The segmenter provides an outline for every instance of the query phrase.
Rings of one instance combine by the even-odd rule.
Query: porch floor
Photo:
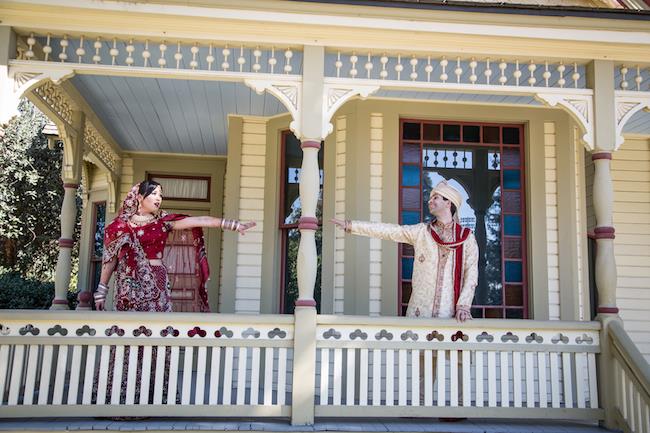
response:
[[[179,418],[152,418],[136,421],[117,421],[106,418],[52,418],[31,420],[0,419],[0,432],[25,431],[78,431],[76,432],[103,430],[108,431],[214,431],[218,432],[231,431],[290,432],[391,432],[460,433],[603,433],[612,431],[590,424],[568,421],[470,419],[457,422],[441,422],[437,419],[409,419],[399,418],[379,420],[373,419],[318,418],[314,426],[292,426],[288,419],[269,419],[262,421],[251,421],[244,418],[233,419]]]

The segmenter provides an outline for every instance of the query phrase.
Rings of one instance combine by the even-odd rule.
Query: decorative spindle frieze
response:
[[[360,56],[356,51],[348,53],[342,51],[326,52],[325,77],[348,78],[402,82],[429,83],[442,83],[459,85],[492,86],[496,85],[514,87],[553,88],[571,87],[577,89],[586,89],[585,65],[574,61],[565,62],[547,59],[500,59],[497,64],[490,58],[480,58],[476,57],[419,55],[412,53],[399,53],[391,54],[366,52]],[[359,72],[360,57],[364,63],[365,74]],[[493,76],[497,76],[496,82],[493,81]]]
[[[76,107],[74,103],[69,99],[59,87],[50,81],[47,81],[35,89],[34,93],[46,104],[65,122],[70,125],[72,125],[72,114]]]
[[[247,46],[243,44],[235,45],[234,49],[227,44],[175,41],[170,44],[165,40],[138,40],[134,38],[123,39],[115,37],[91,36],[90,48],[88,44],[89,36],[71,37],[67,35],[39,35],[31,34],[25,38],[26,46],[19,58],[23,60],[66,63],[71,62],[81,64],[166,69],[216,71],[243,73],[260,73],[294,75],[301,70],[302,52],[290,46],[276,52],[276,47]],[[38,45],[42,47],[42,54],[37,55],[35,49]]]
[[[120,158],[116,152],[110,146],[92,123],[86,120],[84,130],[84,142],[87,147],[105,164],[107,168],[115,173],[119,171],[120,163]]]
[[[650,92],[650,66],[635,64],[633,65],[621,64],[616,66],[615,71],[615,89],[623,91]]]

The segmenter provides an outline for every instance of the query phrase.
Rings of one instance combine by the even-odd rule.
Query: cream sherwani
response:
[[[352,221],[350,230],[352,234],[360,235],[411,244],[414,248],[414,261],[412,281],[412,292],[407,309],[406,316],[428,318],[432,317],[447,318],[453,318],[457,307],[469,309],[471,306],[478,279],[478,247],[474,236],[471,232],[463,246],[463,253],[461,283],[461,289],[458,301],[454,306],[454,297],[453,270],[456,250],[439,245],[432,237],[429,224],[421,223],[413,225],[403,225]],[[446,233],[444,229],[434,226],[441,239],[445,242],[454,241],[451,229]]]

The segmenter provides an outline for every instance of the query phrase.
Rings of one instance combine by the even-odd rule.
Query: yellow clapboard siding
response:
[[[646,182],[624,181],[615,181],[614,184],[614,193],[623,192],[641,192],[645,193],[650,201],[650,183]]]
[[[616,241],[614,249],[617,258],[619,254],[626,255],[631,255],[646,256],[650,257],[650,254],[648,245],[638,245],[616,244]]]
[[[621,180],[624,181],[649,182],[650,182],[650,170],[646,171],[627,171],[618,169],[612,172],[612,179],[615,181]]]
[[[616,239],[615,243],[619,244],[638,245],[644,245],[650,249],[650,234],[632,234],[634,235],[626,234],[616,234]]]
[[[617,282],[619,288],[625,287],[634,288],[646,288],[650,287],[650,278],[646,277],[627,277],[619,275],[618,278],[618,284]]]
[[[650,200],[647,193],[643,192],[615,192],[615,202],[623,202],[644,203],[650,203]]]
[[[619,150],[613,154],[613,161],[650,161],[650,153],[644,150]]]
[[[646,215],[645,221],[649,223],[645,224],[641,223],[636,224],[632,223],[623,223],[615,225],[616,233],[621,234],[631,234],[646,233],[650,233],[650,219]],[[642,214],[634,214],[638,215],[642,216]]]
[[[620,150],[615,153],[615,155],[620,151],[638,150],[645,151],[650,151],[650,140],[644,139],[633,139],[627,138],[623,144]]]
[[[618,160],[614,158],[611,163],[612,170],[616,170],[635,171],[642,172],[646,170],[648,165],[648,161],[638,161]]]
[[[638,266],[647,267],[650,262],[650,252],[648,256],[639,255],[630,255],[616,254],[616,260],[617,264],[623,266]]]
[[[621,206],[621,211],[615,211],[613,215],[613,220],[615,225],[620,223],[641,224],[647,223],[650,218],[650,215],[641,213],[631,213],[626,211],[626,206]]]
[[[650,266],[627,266],[617,263],[617,271],[619,276],[634,277],[650,277]]]

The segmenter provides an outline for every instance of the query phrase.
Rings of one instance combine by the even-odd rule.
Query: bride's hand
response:
[[[256,222],[254,221],[250,221],[246,222],[240,222],[240,224],[237,230],[240,234],[244,235],[246,231],[256,226]]]

